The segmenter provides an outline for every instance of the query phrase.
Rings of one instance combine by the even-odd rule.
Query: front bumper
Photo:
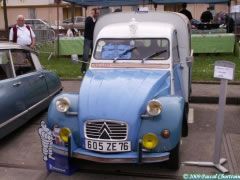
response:
[[[138,152],[127,152],[112,154],[100,153],[83,149],[82,148],[78,148],[70,153],[72,158],[82,159],[96,162],[107,163],[152,163],[166,161],[169,159],[169,152],[159,153],[153,153],[140,151]],[[69,153],[68,148],[56,145],[53,145],[53,152],[57,154],[65,156],[69,156]]]

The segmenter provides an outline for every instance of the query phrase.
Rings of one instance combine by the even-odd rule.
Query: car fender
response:
[[[79,143],[80,141],[80,134],[78,116],[77,111],[78,113],[78,93],[61,93],[61,94],[55,97],[50,104],[48,111],[48,114],[47,127],[52,130],[56,126],[60,128],[65,127],[69,128],[71,130],[73,139],[74,139],[74,142]],[[56,106],[56,101],[60,98],[62,98],[65,97],[69,99],[70,103],[70,107],[68,111],[69,112],[64,113],[57,111]]]
[[[143,135],[147,133],[153,133],[157,135],[159,142],[159,143],[155,150],[159,152],[168,151],[169,151],[175,147],[179,142],[181,137],[182,129],[182,125],[184,109],[184,98],[179,96],[168,96],[164,97],[161,97],[157,99],[161,103],[162,107],[162,111],[159,116],[153,117],[142,117],[142,121],[141,128],[139,132],[139,139],[142,139]],[[164,129],[168,129],[170,132],[170,137],[168,138],[162,138],[161,133]]]

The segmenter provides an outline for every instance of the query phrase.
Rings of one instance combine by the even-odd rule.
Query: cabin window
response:
[[[11,63],[9,54],[9,50],[0,50],[0,80],[4,80],[10,78],[14,77],[13,76],[13,73]]]
[[[13,63],[16,75],[17,76],[25,74],[32,72],[34,72],[36,70],[32,60],[30,52],[25,50],[13,50],[11,51],[13,62]]]
[[[94,54],[94,58],[98,60],[114,60],[118,59],[123,60],[144,60],[142,59],[150,60],[167,60],[169,57],[169,43],[168,39],[163,38],[159,39],[147,38],[140,38],[136,39],[101,39],[97,41],[97,43]]]

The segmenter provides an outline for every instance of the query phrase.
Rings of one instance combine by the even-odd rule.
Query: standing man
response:
[[[188,17],[189,21],[191,21],[193,19],[192,16],[191,12],[186,9],[187,8],[187,4],[185,3],[182,4],[182,9],[178,12],[181,13]]]
[[[94,29],[97,18],[99,15],[98,9],[96,8],[95,8],[91,10],[91,15],[86,18],[85,23],[84,40],[83,57],[83,61],[81,71],[83,73],[85,73],[87,66],[87,64],[89,56],[89,54],[90,50],[92,54],[93,48],[93,37]]]
[[[225,22],[227,33],[234,33],[235,25],[235,23],[232,17],[227,14],[225,14]]]
[[[15,25],[10,29],[9,40],[9,41],[14,42],[18,44],[28,46],[32,48],[36,47],[35,46],[35,35],[30,26],[26,25],[24,20],[24,16],[22,15],[18,15],[17,17],[17,21],[16,25]]]
[[[211,12],[210,13],[211,7],[208,7],[207,10],[202,13],[200,18],[201,22],[205,23],[209,23],[213,20],[213,16]]]

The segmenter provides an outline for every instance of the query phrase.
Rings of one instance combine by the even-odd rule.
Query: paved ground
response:
[[[172,171],[164,169],[164,165],[145,165],[141,166],[137,165],[122,165],[102,164],[87,162],[83,162],[81,170],[70,177],[55,173],[48,173],[46,170],[45,165],[42,159],[41,144],[37,132],[40,122],[46,118],[46,112],[43,112],[21,128],[16,131],[5,138],[0,143],[0,179],[21,180],[40,180],[45,179],[49,180],[80,179],[88,180],[103,179],[117,179],[136,180],[147,179],[147,180],[159,178],[167,179],[170,178],[172,179],[181,178],[184,173],[199,173],[214,174],[219,172],[216,169],[212,168],[182,165],[179,171]],[[189,124],[189,135],[187,138],[183,138],[181,146],[181,161],[211,161],[213,156],[215,123],[217,107],[217,105],[211,104],[190,104],[190,106],[193,110],[193,123]],[[228,162],[224,166],[229,169],[230,174],[240,174],[240,156],[239,152],[240,146],[240,123],[239,119],[240,115],[240,106],[232,105],[228,105],[225,109],[225,119],[224,132],[221,157],[227,158]],[[79,87],[79,82],[64,81],[63,84],[65,91],[78,91]]]
[[[218,98],[220,94],[220,85],[218,84],[194,84],[196,83],[192,84],[192,89],[191,102],[194,103],[209,103],[218,104]],[[240,85],[235,85],[229,84],[227,88],[227,104],[234,104],[239,105],[240,103]]]
[[[193,91],[192,89],[192,94],[193,96],[214,97],[219,96],[219,92],[220,84],[203,84],[193,83],[192,85]],[[227,91],[227,97],[240,97],[240,90],[239,92],[240,85],[238,85],[228,84]]]

